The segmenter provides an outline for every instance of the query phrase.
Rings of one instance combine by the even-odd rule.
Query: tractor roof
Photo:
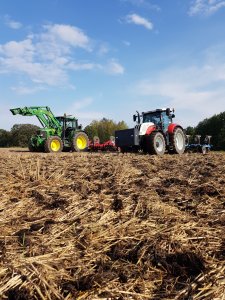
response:
[[[58,116],[55,118],[60,119],[74,120],[77,120],[77,118],[70,116]]]
[[[165,112],[166,110],[166,108],[161,108],[163,109],[157,109],[145,112],[142,112],[142,114],[146,114],[160,112]]]

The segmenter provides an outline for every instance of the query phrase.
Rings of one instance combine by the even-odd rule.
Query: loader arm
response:
[[[44,128],[53,128],[57,130],[61,130],[61,125],[59,121],[56,118],[51,111],[49,107],[45,106],[47,107],[30,107],[18,108],[10,109],[10,110],[14,116],[18,114],[24,116],[36,116]]]

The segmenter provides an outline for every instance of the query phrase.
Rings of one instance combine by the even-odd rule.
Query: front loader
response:
[[[36,135],[32,136],[29,142],[28,146],[30,151],[35,152],[39,151],[44,152],[78,151],[79,152],[87,150],[88,146],[88,138],[87,134],[83,131],[81,125],[78,126],[78,120],[73,117],[64,115],[64,116],[55,117],[51,111],[49,107],[41,107],[30,107],[18,108],[10,109],[13,115],[19,114],[25,116],[36,116],[40,122],[43,127],[38,131]]]

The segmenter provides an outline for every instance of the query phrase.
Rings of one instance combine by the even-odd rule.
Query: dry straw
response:
[[[133,299],[220,300],[225,299],[225,196],[225,158],[224,154],[210,154],[206,156],[195,154],[186,154],[182,156],[166,155],[162,158],[140,154],[92,153],[48,155],[6,151],[1,150],[0,163],[0,299],[50,299],[81,299]]]

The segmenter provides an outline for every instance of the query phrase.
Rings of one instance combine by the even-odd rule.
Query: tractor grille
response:
[[[47,134],[46,131],[40,131],[39,130],[38,135],[43,138],[47,138]]]

